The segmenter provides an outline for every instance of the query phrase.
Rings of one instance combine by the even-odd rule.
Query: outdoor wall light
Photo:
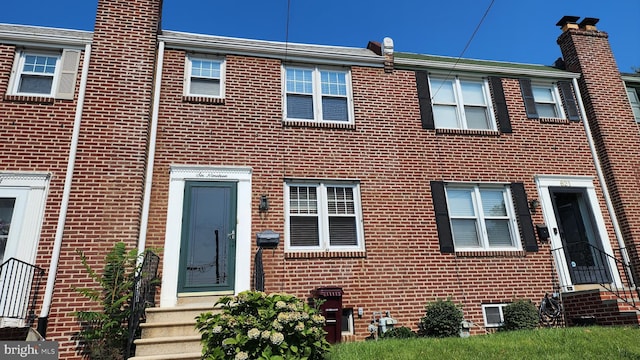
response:
[[[259,203],[259,211],[261,212],[265,212],[269,210],[269,201],[267,195],[263,195],[265,194],[261,195]]]
[[[532,199],[530,200],[529,201],[529,209],[531,213],[536,213],[536,209],[540,206],[540,203],[538,199]]]

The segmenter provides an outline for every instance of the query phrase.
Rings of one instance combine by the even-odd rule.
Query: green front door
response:
[[[232,182],[186,181],[185,186],[180,257],[178,292],[194,292],[234,290],[236,225],[236,183]]]

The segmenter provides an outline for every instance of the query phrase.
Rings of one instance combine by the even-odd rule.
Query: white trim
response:
[[[180,244],[182,229],[182,216],[185,184],[186,180],[195,181],[237,181],[237,221],[235,286],[234,290],[236,294],[242,291],[250,289],[251,245],[251,187],[252,169],[248,167],[232,167],[185,165],[171,165],[165,237],[162,283],[160,301],[160,307],[174,307],[177,303],[177,296]]]
[[[564,107],[559,91],[556,81],[551,83],[540,81],[532,81],[531,84],[532,97],[536,107],[536,111],[541,118],[549,118],[566,119],[566,115],[564,111]],[[548,117],[542,116],[538,110],[538,104],[551,104],[555,106],[555,111],[558,115],[553,117]],[[549,89],[551,92],[553,97],[552,101],[543,101],[539,99],[536,99],[534,89],[535,87],[540,88]]]
[[[61,71],[61,52],[54,50],[28,49],[23,49],[16,51],[15,61],[18,66],[14,65],[10,82],[8,88],[8,94],[12,95],[29,96],[54,97],[57,90]],[[23,75],[33,75],[45,78],[51,78],[51,85],[48,93],[38,93],[20,92],[19,89]],[[56,60],[53,74],[30,72],[25,72],[24,67],[26,56],[54,57]]]
[[[561,287],[565,291],[572,291],[573,285],[570,275],[568,264],[564,252],[560,251],[553,251],[555,249],[559,249],[563,247],[559,232],[554,230],[558,228],[549,187],[557,187],[581,189],[586,190],[587,200],[595,221],[596,232],[601,242],[603,251],[609,255],[614,256],[603,215],[600,208],[598,199],[593,182],[593,177],[583,176],[549,175],[536,175],[535,179],[545,222],[549,230],[549,234],[551,241],[551,245]],[[621,280],[617,271],[611,271],[613,282],[616,286],[621,287]],[[614,261],[610,260],[608,264],[609,269],[615,269],[616,265]]]
[[[206,54],[188,54],[185,58],[185,63],[184,96],[191,96],[223,99],[225,97],[226,69],[226,57],[214,56]],[[219,86],[219,95],[211,95],[191,93],[191,80],[194,76],[191,75],[192,65],[193,60],[201,60],[206,61],[219,62],[220,66]]]
[[[506,303],[497,303],[493,304],[481,304],[484,326],[486,328],[495,328],[503,326],[504,320],[504,316],[503,311],[504,307],[508,306],[510,304]],[[496,307],[498,308],[501,321],[500,323],[489,323],[487,319],[486,309],[490,307]]]

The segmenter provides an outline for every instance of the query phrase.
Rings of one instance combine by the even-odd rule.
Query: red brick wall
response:
[[[640,147],[640,134],[632,112],[623,82],[608,41],[608,34],[597,30],[571,29],[561,34],[558,40],[568,70],[583,73],[579,82],[589,120],[592,127],[598,151],[606,177],[626,245],[635,266],[636,279],[640,278],[640,214],[640,191],[638,170],[640,166],[638,155]]]
[[[156,38],[161,9],[159,0],[100,0],[98,4],[84,109],[72,190],[61,252],[59,267],[47,334],[49,339],[60,341],[61,359],[75,359],[74,343],[70,340],[78,329],[77,322],[70,312],[78,310],[86,310],[96,307],[74,291],[74,287],[95,286],[89,280],[76,252],[80,250],[84,251],[91,266],[102,271],[104,257],[116,241],[124,241],[130,249],[137,246],[143,186],[143,182],[155,60]]]
[[[170,164],[193,164],[249,166],[253,168],[252,234],[269,228],[284,234],[283,178],[347,178],[360,180],[365,237],[366,256],[357,257],[307,254],[287,257],[282,244],[278,249],[263,252],[267,292],[286,292],[307,298],[317,286],[341,286],[344,290],[344,307],[364,308],[364,318],[355,320],[357,339],[365,337],[372,312],[389,310],[402,326],[415,328],[427,302],[450,297],[465,308],[465,317],[482,326],[481,303],[509,302],[516,298],[527,298],[537,301],[550,289],[555,279],[548,244],[542,244],[539,253],[489,253],[484,256],[440,254],[429,184],[430,180],[524,182],[529,198],[538,198],[534,180],[534,174],[596,175],[581,122],[559,124],[527,119],[517,79],[504,79],[503,83],[514,133],[495,136],[439,134],[421,128],[414,72],[398,70],[386,75],[383,69],[352,67],[356,128],[352,130],[282,126],[281,63],[276,60],[227,55],[225,104],[194,104],[182,102],[185,52],[168,49],[165,57],[155,170],[148,240],[150,246],[163,247]],[[260,194],[269,194],[270,210],[260,215],[257,206]],[[544,223],[539,210],[533,217],[534,223]],[[610,222],[606,218],[609,235],[613,238]],[[596,190],[602,199],[596,179]],[[473,332],[484,332],[477,326]]]

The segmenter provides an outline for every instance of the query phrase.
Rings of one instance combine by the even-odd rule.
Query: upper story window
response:
[[[482,249],[489,250],[502,249],[515,250],[519,249],[520,245],[510,192],[508,186],[449,184],[446,188],[446,193],[454,244],[457,250],[475,250]]]
[[[629,99],[634,115],[636,122],[640,122],[640,89],[629,87],[627,87],[627,92]]]
[[[433,116],[436,128],[464,129],[487,130],[496,130],[496,124],[491,107],[491,100],[489,88],[487,80],[483,79],[478,79],[454,77],[443,77],[431,76],[429,79],[432,98]]]
[[[189,56],[187,59],[187,66],[186,89],[185,91],[187,96],[198,96],[222,98],[224,93],[224,67],[225,63],[223,59],[211,58],[204,56]]]
[[[51,97],[63,99],[73,99],[74,95],[76,78],[80,55],[80,50],[66,49],[62,52],[48,51],[22,50],[17,53],[9,88],[9,95]]]
[[[285,119],[292,120],[345,123],[353,123],[353,111],[351,93],[351,81],[350,72],[346,70],[315,67],[298,67],[288,66],[284,68],[285,76],[286,110]]]
[[[530,79],[522,78],[520,82],[521,89],[526,111],[528,118],[539,118],[566,119],[574,121],[580,120],[579,112],[577,103],[575,99],[571,83],[567,81],[548,82],[542,81],[536,81],[532,82]]]
[[[362,250],[364,246],[359,187],[358,183],[326,182],[286,182],[285,186],[286,226],[287,250],[315,251],[320,250]]]

